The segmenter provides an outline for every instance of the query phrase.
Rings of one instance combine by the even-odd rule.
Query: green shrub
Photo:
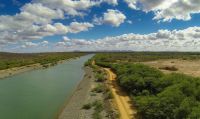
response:
[[[101,101],[97,100],[94,102],[93,101],[94,111],[93,116],[92,114],[93,119],[102,119],[102,116],[100,114],[103,110],[103,105]]]
[[[110,90],[106,92],[105,95],[105,100],[109,99],[113,99],[113,95],[111,91]]]
[[[99,93],[103,92],[104,90],[104,86],[102,84],[98,84],[93,90],[92,88],[92,92]]]
[[[173,73],[171,74],[164,74],[160,71],[154,68],[141,64],[135,64],[130,62],[150,61],[160,59],[177,59],[177,58],[189,60],[194,60],[200,58],[200,53],[153,53],[143,52],[141,53],[114,53],[98,54],[94,56],[97,65],[111,68],[117,76],[117,81],[120,86],[131,96],[137,109],[138,114],[141,119],[200,119],[200,78],[196,78],[182,74]],[[169,70],[174,71],[179,70],[175,67],[164,67],[165,70]]]
[[[102,82],[106,80],[105,75],[106,74],[100,73],[96,73],[95,77],[97,82]]]
[[[83,105],[82,109],[86,109],[87,110],[91,108],[92,106],[93,105],[89,103],[84,105]]]

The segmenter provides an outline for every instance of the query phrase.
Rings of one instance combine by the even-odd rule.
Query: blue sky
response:
[[[80,0],[76,1],[70,0],[51,0],[52,2],[45,0],[0,0],[0,36],[0,51],[21,52],[65,51],[78,50],[121,50],[146,51],[144,50],[153,51],[199,51],[198,45],[200,45],[199,41],[200,37],[199,33],[200,19],[200,2],[193,0],[184,1],[182,0],[172,0],[170,4],[168,0],[156,0],[152,1],[144,0]]]

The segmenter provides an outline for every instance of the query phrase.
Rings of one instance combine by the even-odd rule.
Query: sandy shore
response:
[[[85,67],[85,74],[83,78],[79,84],[71,97],[66,103],[58,116],[58,119],[93,119],[92,114],[93,116],[94,110],[94,108],[88,109],[89,110],[83,109],[82,110],[83,105],[90,103],[90,104],[98,100],[99,101],[101,101],[105,106],[104,94],[102,93],[96,93],[92,92],[93,88],[97,86],[99,83],[95,81],[94,73],[93,72],[92,68],[88,67]],[[100,112],[102,119],[112,119],[108,117],[108,113],[105,108],[104,108],[102,112]],[[105,101],[108,102],[108,101],[109,100]]]
[[[39,64],[31,64],[33,65],[28,65],[20,67],[16,67],[3,70],[0,70],[0,79],[2,79],[6,77],[14,75],[28,71],[36,69],[42,68],[43,66]]]
[[[38,63],[37,64],[33,64],[24,66],[11,68],[3,70],[0,70],[0,79],[1,79],[11,76],[21,73],[37,69],[45,68],[43,66]],[[70,58],[70,59],[58,61],[59,62],[56,64],[60,64],[68,61],[73,59],[77,59],[75,58]],[[52,65],[50,64],[46,64],[50,66]],[[77,58],[79,58],[78,56]]]
[[[83,70],[85,70],[85,74],[83,78],[79,84],[71,97],[66,103],[58,117],[58,119],[87,119],[91,114],[87,113],[86,114],[84,110],[82,110],[82,106],[86,103],[89,97],[89,93],[92,87],[92,81],[94,77],[93,77],[92,73],[92,69],[88,67],[87,67]],[[88,114],[88,117],[87,116]]]

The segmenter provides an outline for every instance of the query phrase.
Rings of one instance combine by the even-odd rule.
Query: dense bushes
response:
[[[175,52],[171,53],[165,52],[167,53],[158,53],[144,52],[140,53],[134,52],[136,53],[101,53],[94,56],[92,60],[95,60],[97,65],[104,67],[108,67],[112,69],[117,75],[117,80],[119,85],[126,91],[127,91],[132,98],[133,102],[137,109],[139,118],[144,119],[200,119],[200,78],[196,78],[182,74],[173,73],[171,74],[164,74],[160,71],[156,69],[146,66],[142,64],[135,64],[135,62],[141,62],[153,60],[164,59],[176,59],[189,60],[200,59],[200,53],[177,53]],[[165,67],[164,70],[171,70],[175,71],[179,69],[173,67]]]
[[[126,52],[121,53],[117,53],[115,52],[113,53],[100,53],[94,56],[95,60],[98,62],[105,62],[112,63],[117,62],[115,63],[122,62],[138,62],[151,61],[161,59],[174,59],[191,60],[200,59],[200,53],[190,52],[130,52],[124,53]]]
[[[42,65],[47,66],[46,64],[50,64],[54,65],[60,60],[65,60],[71,58],[73,58],[87,54],[85,53],[69,53],[61,52],[59,53],[36,53],[28,54],[10,53],[0,53],[0,70],[16,67],[18,67],[32,64],[39,63]]]
[[[139,115],[143,119],[200,119],[200,79],[188,76],[181,74],[173,74],[165,75],[158,70],[149,67],[141,64],[132,64],[115,64],[111,65],[111,67],[118,77],[117,78],[119,85],[129,93],[133,98],[134,103],[138,110]]]
[[[124,63],[118,63],[100,62],[99,60],[98,65],[102,66],[109,67],[117,74],[117,80],[119,84],[123,89],[129,93],[133,100],[135,106],[137,107],[139,118],[144,119],[200,119],[200,79],[185,75],[181,74],[174,74],[176,73],[165,75],[160,71],[154,68],[149,67],[142,64]]]

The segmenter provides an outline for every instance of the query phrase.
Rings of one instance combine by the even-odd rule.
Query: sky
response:
[[[75,51],[156,51],[200,51],[200,0],[0,0],[0,52],[52,52]]]

